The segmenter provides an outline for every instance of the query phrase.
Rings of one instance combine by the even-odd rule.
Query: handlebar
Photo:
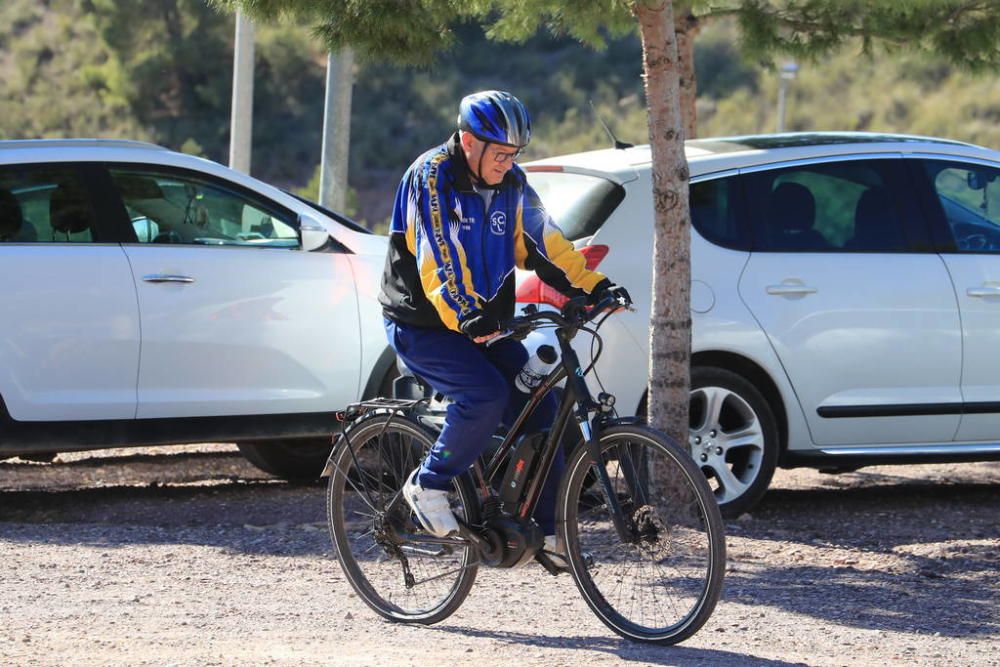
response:
[[[571,299],[564,304],[559,312],[547,310],[534,310],[510,320],[503,326],[499,335],[487,341],[487,346],[506,338],[522,338],[532,331],[544,324],[553,324],[560,328],[580,329],[606,311],[613,311],[621,309],[633,310],[631,304],[609,295],[592,306],[588,306],[587,297],[583,296]]]

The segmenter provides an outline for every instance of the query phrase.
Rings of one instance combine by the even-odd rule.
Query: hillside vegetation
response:
[[[96,136],[144,139],[225,162],[227,158],[233,31],[233,17],[216,13],[200,0],[4,0],[0,7],[0,138]],[[610,145],[589,102],[622,139],[640,144],[646,137],[639,43],[635,37],[611,41],[604,52],[594,52],[567,40],[538,35],[523,45],[490,44],[475,25],[460,27],[460,45],[427,69],[411,70],[375,63],[359,63],[354,94],[351,146],[351,213],[372,224],[385,220],[398,176],[418,153],[445,138],[453,127],[458,99],[466,92],[489,87],[506,88],[521,97],[532,111],[536,135],[525,159]],[[943,136],[1000,149],[1000,79],[996,73],[974,76],[928,57],[904,52],[861,55],[860,45],[815,63],[800,63],[799,77],[790,86],[786,124],[788,130],[854,130],[903,132]],[[325,57],[307,27],[257,26],[253,174],[278,185],[315,192],[322,120]],[[737,29],[726,21],[707,24],[697,41],[699,137],[774,131],[778,82],[775,63],[748,62],[740,54]]]

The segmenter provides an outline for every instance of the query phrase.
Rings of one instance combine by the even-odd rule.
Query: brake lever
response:
[[[499,333],[495,336],[484,342],[484,346],[489,347],[495,343],[510,337],[514,334],[514,330],[507,330]]]
[[[525,328],[515,327],[513,328],[508,328],[500,332],[495,336],[484,342],[483,345],[488,347],[495,343],[508,338],[516,340],[522,340],[528,336],[531,330]],[[511,321],[517,321],[516,319]]]

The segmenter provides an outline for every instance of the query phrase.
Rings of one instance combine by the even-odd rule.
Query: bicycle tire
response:
[[[478,554],[470,547],[458,547],[456,556],[439,560],[449,567],[455,564],[457,575],[439,595],[426,595],[424,603],[408,603],[393,596],[393,590],[386,591],[387,585],[398,576],[412,597],[416,595],[404,579],[403,560],[376,541],[377,525],[374,517],[382,510],[385,521],[409,521],[409,530],[419,530],[405,501],[399,497],[388,512],[389,500],[378,506],[379,498],[392,498],[435,440],[435,435],[425,427],[397,414],[386,428],[389,414],[377,414],[360,420],[347,429],[354,455],[342,436],[333,454],[333,467],[327,489],[328,525],[334,549],[346,578],[364,603],[389,621],[430,625],[447,618],[462,604],[474,583],[478,568]],[[479,506],[474,487],[466,474],[455,479],[452,502],[459,505],[457,513],[471,523],[479,522]],[[418,580],[418,584],[444,581],[448,571]],[[388,470],[394,460],[384,452],[396,452],[396,470]],[[434,559],[411,552],[406,558],[407,562],[417,557]],[[379,497],[361,495],[369,490],[378,491]],[[399,549],[413,549],[415,543],[403,543]],[[375,457],[380,461],[376,475],[373,466]],[[364,529],[368,524],[372,527],[367,533],[351,532]],[[363,507],[365,511],[350,511],[355,505]],[[373,454],[374,447],[384,448]],[[365,516],[373,509],[370,520]]]
[[[634,641],[667,645],[681,642],[696,633],[710,617],[721,594],[726,562],[722,518],[712,492],[701,471],[694,464],[689,455],[661,432],[642,425],[614,425],[600,434],[601,455],[621,507],[641,529],[634,542],[625,543],[614,528],[601,481],[589,488],[590,497],[598,486],[604,504],[582,503],[588,474],[598,470],[592,464],[587,447],[577,447],[567,465],[557,499],[557,527],[567,547],[571,574],[587,604],[603,623],[621,636]],[[660,607],[658,593],[670,600],[672,609],[677,609],[677,599],[683,602],[683,611],[674,622],[665,621],[651,625],[634,619],[637,605],[644,620],[646,607]],[[649,582],[625,592],[627,577],[643,575],[647,570],[652,575]]]

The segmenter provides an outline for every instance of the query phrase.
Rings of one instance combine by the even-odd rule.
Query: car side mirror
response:
[[[302,250],[307,252],[319,249],[329,243],[330,237],[329,231],[317,220],[307,215],[303,214],[298,218],[299,226],[299,231]]]

